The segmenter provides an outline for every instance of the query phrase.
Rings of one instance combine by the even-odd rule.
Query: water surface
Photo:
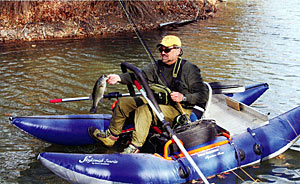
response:
[[[35,115],[62,114],[87,114],[91,106],[90,101],[55,104],[49,104],[48,100],[53,98],[87,96],[91,94],[94,83],[101,74],[120,73],[120,63],[126,61],[141,67],[149,62],[149,59],[135,35],[131,34],[126,34],[106,38],[78,40],[52,41],[25,43],[17,45],[1,45],[0,60],[0,160],[0,183],[67,183],[42,166],[36,159],[38,153],[46,151],[73,152],[92,152],[98,148],[92,146],[88,147],[67,147],[52,145],[45,143],[25,134],[10,124],[7,116],[16,115],[22,116]],[[299,79],[300,75],[300,2],[296,0],[285,1],[275,0],[237,0],[224,3],[215,18],[188,25],[170,30],[163,30],[143,33],[144,38],[156,58],[160,57],[155,47],[164,34],[174,34],[180,36],[183,42],[184,58],[198,65],[205,80],[209,82],[227,79],[243,79],[247,85],[263,82],[267,82],[271,87],[253,106],[258,110],[273,117],[299,105],[300,89]],[[289,150],[283,154],[284,159],[275,158],[265,162],[256,167],[249,167],[244,170],[254,178],[269,183],[300,183],[300,156],[299,152]],[[211,182],[222,183],[250,183],[254,182],[242,171],[238,170],[236,174],[230,173],[225,175],[225,179],[214,178]],[[101,106],[100,113],[111,113],[110,107],[113,101],[105,100]],[[108,92],[118,91],[126,92],[126,87],[119,85],[108,87]]]

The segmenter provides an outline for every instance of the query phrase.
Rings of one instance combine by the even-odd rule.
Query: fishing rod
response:
[[[145,41],[141,35],[139,31],[130,14],[126,9],[124,2],[121,0],[119,0],[120,3],[126,15],[128,20],[131,24],[133,27],[133,29],[141,43],[147,54],[150,59],[151,63],[156,66],[156,67],[162,76],[165,82],[165,84],[168,84],[166,79],[165,78],[165,77],[161,71],[157,61],[155,59],[153,55],[150,50]],[[162,82],[157,72],[157,70],[155,70],[155,74],[158,76],[158,80],[162,83]]]
[[[181,143],[171,128],[169,122],[166,121],[160,108],[157,103],[152,104],[152,101],[157,102],[154,100],[156,99],[149,100],[146,95],[143,91],[140,85],[139,86],[137,82],[135,82],[135,84],[138,89],[142,94],[149,104],[152,105],[152,109],[156,112],[156,114],[167,130],[170,134],[172,136],[170,136],[175,142],[178,146],[187,159],[187,160],[196,171],[205,184],[209,184],[208,180],[206,178],[200,169],[192,158]],[[135,25],[133,20],[130,15],[127,11],[125,6],[122,0],[119,0],[120,3],[129,21],[133,26],[134,30],[147,53],[152,63],[154,62],[156,66],[166,83],[167,84],[168,84],[162,72],[161,72],[158,64],[154,58],[150,50],[143,39],[138,30],[136,25]],[[149,91],[148,87],[149,87],[147,82],[146,84],[144,80],[143,82],[141,75],[139,80],[142,80],[143,85],[146,89],[146,91]],[[128,64],[122,63],[123,64],[130,69]],[[135,72],[136,76],[137,75],[141,74],[139,72]],[[160,80],[160,76],[156,73],[157,77],[158,75],[158,80]],[[146,93],[151,95],[149,96],[152,97],[152,93]],[[130,68],[134,70],[134,67]]]

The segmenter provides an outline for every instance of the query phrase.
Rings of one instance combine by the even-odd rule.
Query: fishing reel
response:
[[[172,126],[172,128],[173,130],[180,127],[188,124],[188,120],[186,115],[182,114],[181,114],[177,116],[176,116],[173,121]]]

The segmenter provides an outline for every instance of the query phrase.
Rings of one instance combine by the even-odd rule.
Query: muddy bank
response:
[[[133,31],[132,27],[128,22],[127,18],[118,1],[86,1],[84,2],[72,1],[7,1],[1,3],[0,7],[3,11],[0,12],[0,42],[4,43],[18,41],[48,40],[53,39],[75,38],[96,37],[114,33]],[[125,5],[133,18],[139,30],[146,30],[158,28],[160,24],[167,22],[180,21],[184,20],[205,19],[209,17],[216,12],[216,8],[217,4],[216,0],[196,0],[194,1],[186,0],[180,1],[126,1]]]

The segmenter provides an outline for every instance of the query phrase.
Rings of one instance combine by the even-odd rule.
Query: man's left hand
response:
[[[184,95],[178,92],[172,92],[170,95],[172,100],[175,102],[181,102],[183,99]]]

